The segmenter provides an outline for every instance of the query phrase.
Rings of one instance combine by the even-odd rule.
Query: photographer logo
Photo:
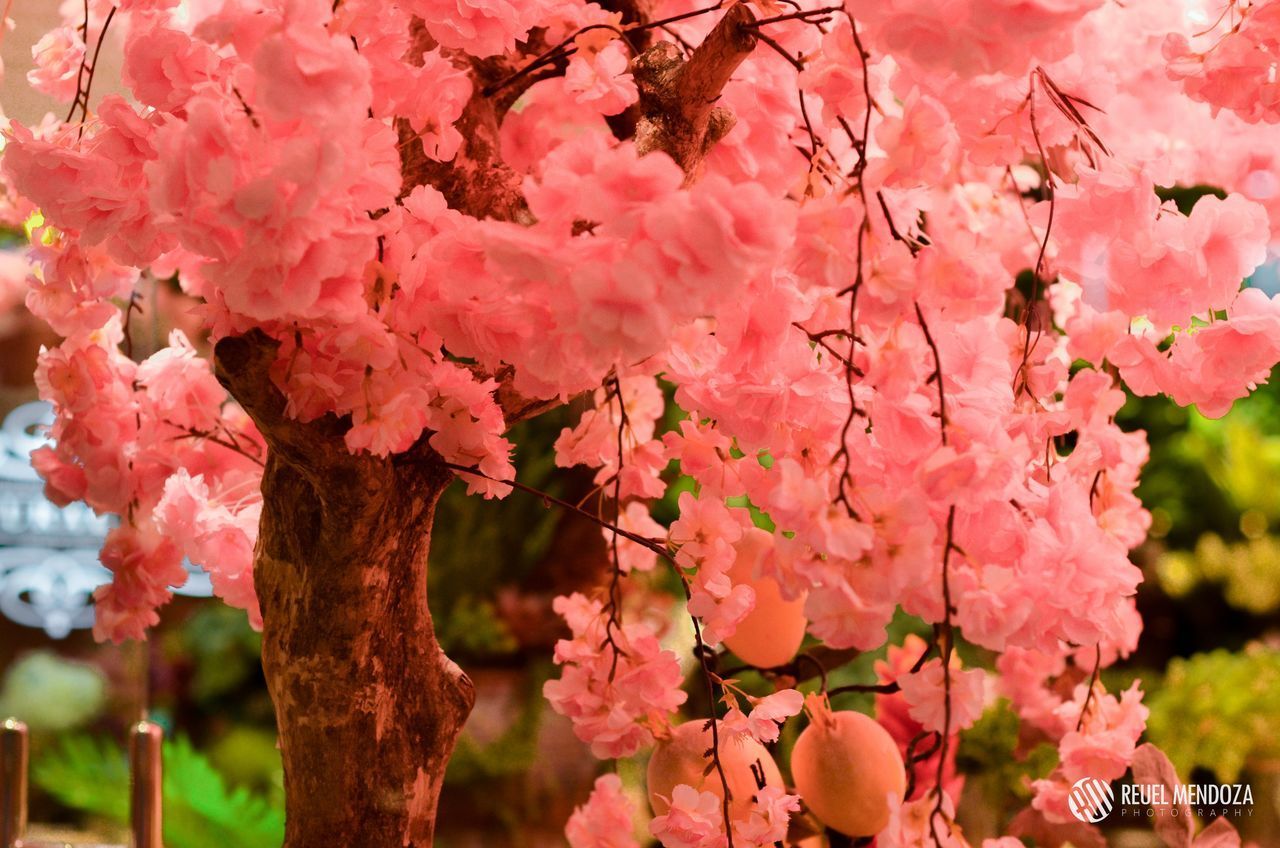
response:
[[[1092,825],[1104,820],[1112,810],[1114,797],[1109,784],[1097,778],[1087,777],[1079,780],[1073,785],[1069,798],[1069,806],[1072,813],[1078,820]]]

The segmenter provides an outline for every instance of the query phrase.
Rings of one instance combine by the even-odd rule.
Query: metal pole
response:
[[[158,724],[143,720],[134,725],[130,733],[131,813],[132,848],[162,848],[162,754],[163,730]]]
[[[27,784],[29,748],[28,731],[25,723],[9,718],[0,725],[0,848],[14,848],[25,835],[27,822],[28,790]]]

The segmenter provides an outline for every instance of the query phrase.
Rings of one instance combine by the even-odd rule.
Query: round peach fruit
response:
[[[682,783],[724,798],[720,774],[712,766],[708,752],[712,748],[713,736],[707,720],[697,719],[676,726],[670,738],[658,742],[650,759],[647,772],[647,785],[651,806],[656,816],[665,814],[674,787]],[[719,757],[729,787],[731,799],[731,818],[736,819],[747,816],[758,790],[757,774],[762,775],[766,786],[784,787],[783,781],[777,765],[765,747],[750,737],[738,735],[730,738],[720,734]]]
[[[875,835],[887,825],[890,813],[889,796],[902,800],[906,783],[903,759],[893,738],[878,722],[860,712],[821,710],[814,715],[812,723],[799,735],[792,753],[791,769],[796,789],[811,812],[826,825],[844,834],[857,837]]]

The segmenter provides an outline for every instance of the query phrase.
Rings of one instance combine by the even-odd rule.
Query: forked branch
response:
[[[716,104],[732,74],[757,45],[754,15],[745,4],[732,5],[705,39],[685,61],[673,42],[659,41],[634,60],[632,69],[640,94],[641,117],[636,130],[636,145],[641,154],[657,150],[664,150],[681,166],[690,182],[695,179],[703,159],[712,146],[735,125],[732,113]]]

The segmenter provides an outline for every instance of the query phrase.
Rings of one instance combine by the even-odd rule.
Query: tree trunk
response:
[[[264,503],[255,557],[255,583],[263,615],[263,666],[276,711],[285,778],[287,848],[426,848],[432,844],[437,804],[445,769],[475,698],[472,683],[438,646],[427,606],[427,559],[434,506],[453,476],[427,448],[394,460],[347,453],[340,439],[344,424],[331,416],[304,425],[283,416],[283,400],[265,375],[276,346],[259,334],[221,340],[216,348],[217,374],[262,430],[270,448],[262,485]]]

